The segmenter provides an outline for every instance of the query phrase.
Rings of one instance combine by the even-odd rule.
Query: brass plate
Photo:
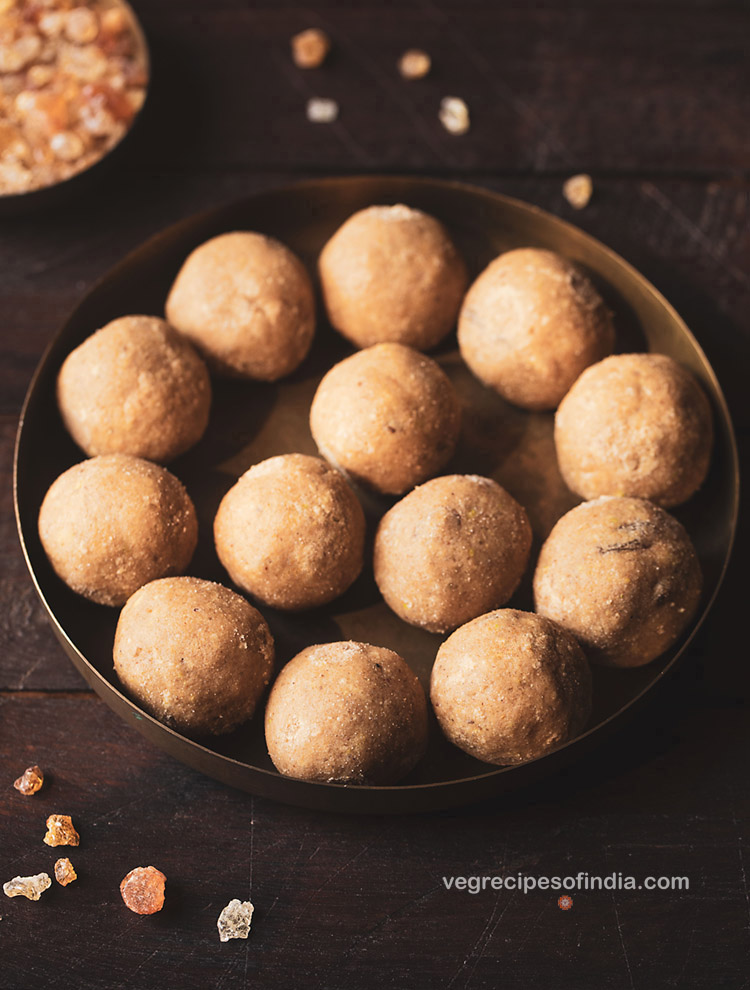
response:
[[[679,316],[650,283],[622,259],[582,231],[537,208],[479,188],[438,180],[390,177],[357,177],[311,181],[272,190],[182,221],[147,241],[108,273],[78,306],[45,353],[28,390],[16,444],[15,493],[19,533],[30,572],[56,633],[76,668],[107,704],[154,743],[178,759],[233,786],[290,803],[331,810],[373,812],[422,811],[470,802],[515,787],[567,764],[625,718],[675,663],[710,608],[725,572],[734,535],[738,503],[738,463],[732,426],[720,387],[703,352]],[[371,204],[400,202],[428,211],[447,224],[474,274],[502,250],[524,245],[553,248],[586,266],[616,314],[619,351],[648,349],[669,354],[693,370],[711,398],[715,419],[715,448],[709,478],[700,493],[676,512],[695,542],[706,580],[701,612],[683,639],[658,661],[636,671],[594,670],[595,710],[587,733],[551,754],[518,767],[500,769],[478,762],[448,745],[433,722],[428,756],[404,783],[389,787],[360,787],[302,782],[281,777],[271,766],[264,744],[261,716],[228,737],[205,743],[191,740],[152,719],[123,694],[112,668],[112,645],[118,611],[89,603],[68,590],[54,575],[38,540],[36,521],[42,498],[56,475],[83,458],[63,428],[55,403],[55,377],[65,356],[96,329],[115,317],[131,313],[161,314],[169,287],[187,253],[210,236],[238,228],[270,233],[292,247],[313,271],[322,244],[353,211]],[[197,505],[202,535],[190,573],[229,583],[214,554],[212,520],[221,496],[248,466],[278,452],[316,452],[308,427],[308,408],[322,373],[351,350],[321,317],[312,355],[293,376],[275,385],[216,381],[212,420],[202,443],[169,467],[186,485]],[[445,472],[472,472],[493,476],[527,507],[535,530],[534,560],[539,544],[559,516],[577,501],[559,479],[554,452],[551,414],[528,414],[509,406],[472,378],[458,357],[454,337],[435,355],[454,381],[465,404],[465,424],[458,453]],[[290,615],[263,608],[276,638],[279,666],[310,643],[352,638],[394,648],[406,658],[426,685],[440,637],[406,626],[380,600],[370,572],[363,575],[348,593],[324,609]],[[371,530],[389,501],[363,497]],[[510,605],[531,609],[530,570]]]

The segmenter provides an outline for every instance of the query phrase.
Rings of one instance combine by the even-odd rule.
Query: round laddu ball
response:
[[[374,548],[374,574],[380,591],[390,608],[405,621],[433,632],[446,632],[506,602],[518,586],[527,564],[532,540],[531,526],[524,508],[504,489],[491,479],[476,476],[452,475],[433,479],[411,492],[384,515],[377,531]]]
[[[522,248],[506,252],[491,262],[470,287],[463,304],[458,323],[458,342],[463,359],[474,374],[511,403],[530,410],[553,410],[584,369],[612,352],[615,336],[611,315],[590,279],[572,262],[552,251],[530,248]]]
[[[591,674],[586,657],[573,636],[550,620],[535,614],[504,608],[481,616],[458,628],[439,648],[431,676],[431,701],[442,731],[453,744],[480,760],[497,765],[513,765],[537,758],[581,734],[591,713]]]
[[[342,594],[360,573],[363,563],[365,520],[361,505],[341,474],[321,459],[298,453],[273,457],[251,467],[224,496],[215,518],[214,531],[217,555],[235,583],[264,603],[282,610],[298,610],[325,604]]]
[[[353,479],[382,493],[401,494],[439,471],[455,451],[460,428],[460,404],[451,382],[435,361],[402,344],[387,343],[376,345],[350,356],[333,367],[323,378],[313,400],[310,416],[311,431],[322,455]]]
[[[251,717],[271,677],[274,658],[273,640],[265,619],[244,598],[220,584],[191,577],[172,577],[150,582],[129,598],[118,619],[114,645],[114,665],[119,678],[131,695],[154,717],[181,732],[196,735],[228,733]]]
[[[61,368],[57,382],[57,401],[64,423],[76,443],[90,456],[115,453],[123,453],[165,463],[185,452],[200,440],[207,426],[211,400],[210,378],[205,364],[190,344],[162,319],[146,316],[126,316],[108,323],[68,355]]]
[[[649,501],[631,498],[604,497],[575,507],[558,521],[541,550],[534,578],[536,610],[569,630],[579,640],[592,662],[615,667],[635,667],[647,664],[668,649],[679,637],[695,613],[700,598],[702,581],[701,569],[690,538],[681,524],[664,510]]]
[[[141,586],[158,578],[181,573],[189,564],[197,543],[198,527],[194,506],[183,485],[164,468],[145,460],[122,454],[97,456],[73,466],[57,478],[46,494],[41,507],[38,526],[41,543],[56,573],[72,590],[101,605],[121,606]]]
[[[252,232],[232,232],[214,238],[197,247],[185,261],[170,291],[166,305],[166,317],[174,327],[192,341],[214,370],[225,375],[273,382],[293,372],[307,355],[312,342],[315,326],[315,305],[312,285],[304,265],[288,248],[273,238]]]
[[[394,342],[425,350],[436,346],[452,329],[468,282],[466,267],[443,225],[424,212],[400,204],[392,206],[373,206],[355,213],[336,232],[324,247],[319,259],[319,272],[324,301],[331,324],[358,348],[385,342]]]
[[[413,768],[427,749],[427,706],[424,692],[416,676],[399,654],[384,648],[357,642],[338,642],[306,648],[285,666],[274,683],[266,709],[265,730],[269,754],[276,768],[284,775],[314,781],[383,785],[397,782]]]
[[[555,417],[555,443],[560,471],[569,488],[587,499],[608,495],[646,498],[666,507],[684,503],[703,483],[709,467],[713,435],[711,411],[708,400],[692,374],[671,358],[660,354],[629,354],[612,356],[584,371],[561,404]]]

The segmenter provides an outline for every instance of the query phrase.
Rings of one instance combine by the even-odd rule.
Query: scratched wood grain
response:
[[[548,990],[552,986],[614,990],[747,988],[750,969],[750,797],[748,792],[750,667],[746,662],[744,563],[750,537],[744,524],[726,587],[678,675],[633,725],[560,778],[494,803],[453,813],[395,819],[330,816],[279,806],[232,791],[177,764],[142,740],[88,692],[54,640],[37,603],[17,544],[11,497],[11,457],[16,421],[33,366],[64,315],[107,268],[148,235],[192,212],[298,176],[367,171],[427,172],[475,181],[550,209],[602,239],[647,274],[684,315],[714,363],[732,408],[745,463],[750,452],[750,406],[746,397],[750,349],[750,89],[744,45],[750,21],[745,0],[546,0],[544,5],[473,0],[321,2],[305,8],[286,0],[139,0],[154,52],[156,75],[150,106],[112,185],[93,192],[86,204],[1,222],[0,244],[0,879],[50,868],[57,854],[41,843],[47,813],[73,813],[83,841],[71,854],[81,879],[66,890],[55,886],[37,904],[1,897],[0,990],[72,986],[88,990],[273,986]],[[581,892],[563,913],[551,893],[446,891],[443,875],[569,873],[689,876],[688,893]],[[135,918],[120,903],[116,885],[130,868],[152,862],[169,877],[167,908],[155,918]],[[326,69],[304,74],[292,69],[287,52],[289,34],[313,23],[329,29],[337,47]],[[258,911],[249,942],[218,943],[217,912],[232,897],[252,898]],[[434,117],[438,101],[449,92],[464,96],[472,107],[474,129],[460,141],[444,133]],[[395,57],[413,43],[430,49],[436,73],[423,83],[407,85],[394,72]],[[596,196],[581,214],[561,197],[561,179],[579,169],[593,173]],[[342,102],[341,122],[329,129],[306,123],[303,104],[309,95],[331,95]],[[44,792],[25,800],[9,784],[32,761],[51,775]]]
[[[320,3],[308,8],[291,4],[193,3],[140,3],[140,8],[153,43],[156,69],[163,54],[165,71],[158,74],[149,129],[151,144],[175,168],[214,167],[216,162],[256,168],[322,168],[468,170],[485,173],[586,167],[613,170],[716,170],[747,167],[749,149],[746,38],[747,4],[584,3],[520,4],[493,2]],[[312,24],[328,30],[336,45],[328,63],[320,69],[301,73],[289,62],[289,35]],[[449,93],[464,97],[474,113],[471,141],[446,134],[436,118],[440,99]],[[434,58],[434,73],[418,83],[401,81],[394,68],[400,52],[413,44],[426,48]],[[307,97],[330,96],[341,102],[340,120],[329,128],[305,123],[303,113]]]
[[[238,986],[310,987],[498,987],[740,987],[746,975],[748,896],[743,871],[750,861],[747,830],[750,797],[743,781],[750,750],[745,711],[733,704],[718,705],[686,677],[678,696],[644,718],[637,735],[621,738],[556,782],[476,810],[395,819],[332,816],[276,806],[215,784],[151,748],[91,696],[27,694],[0,698],[0,746],[8,772],[38,760],[51,775],[47,787],[32,799],[3,787],[0,803],[2,877],[49,870],[58,852],[43,845],[44,820],[52,811],[71,814],[81,834],[81,847],[68,851],[80,878],[66,890],[55,886],[37,905],[18,899],[2,904],[2,987],[15,987],[65,985],[106,990]],[[575,892],[573,910],[561,913],[551,892],[486,891],[477,895],[445,889],[442,876],[485,874],[567,875],[583,870],[593,874],[676,875],[690,878],[690,893]],[[167,906],[161,915],[145,919],[130,914],[119,901],[118,882],[131,868],[151,863],[168,876]],[[215,924],[220,909],[231,897],[252,898],[257,912],[250,941],[219,944]]]

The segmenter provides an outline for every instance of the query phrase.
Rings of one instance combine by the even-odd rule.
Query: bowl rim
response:
[[[147,76],[145,87],[144,101],[135,113],[126,130],[113,145],[91,164],[59,181],[17,192],[7,193],[0,193],[0,209],[5,207],[30,205],[37,195],[68,188],[68,184],[89,175],[109,158],[128,139],[141,116],[148,100],[152,81],[152,56],[148,40],[137,13],[128,0],[114,0],[114,5],[124,7],[128,12],[137,41],[144,59]]]

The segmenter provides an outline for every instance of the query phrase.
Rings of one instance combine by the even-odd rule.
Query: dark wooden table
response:
[[[743,459],[750,441],[747,384],[750,353],[750,89],[748,57],[750,10],[743,0],[586,0],[515,4],[476,0],[322,3],[303,8],[270,0],[141,0],[137,5],[152,43],[156,75],[146,118],[117,172],[85,202],[37,216],[0,221],[1,419],[0,555],[0,880],[51,866],[55,853],[41,845],[45,817],[56,810],[73,814],[83,841],[73,857],[81,879],[66,890],[56,886],[38,903],[0,898],[0,988],[40,988],[374,987],[413,988],[737,988],[750,986],[750,833],[747,608],[743,575],[749,539],[742,529],[725,589],[679,672],[638,721],[560,778],[477,808],[404,818],[334,816],[275,805],[216,784],[166,757],[123,724],[85,686],[53,639],[23,564],[11,509],[11,457],[18,414],[33,367],[66,313],[109,266],[148,235],[195,211],[298,176],[385,171],[461,177],[542,205],[601,238],[643,271],[684,315],[714,364],[732,409]],[[443,875],[571,875],[688,876],[690,891],[583,891],[565,913],[551,891],[446,891]],[[129,868],[151,862],[169,876],[168,906],[152,919],[125,911],[116,887]],[[310,24],[327,28],[337,47],[326,69],[302,73],[289,60],[288,37]],[[231,897],[252,898],[258,911],[249,941],[220,944],[214,922]],[[436,106],[445,94],[463,95],[472,109],[473,129],[462,139],[445,134],[436,119]],[[415,43],[432,52],[435,72],[423,83],[407,85],[393,71],[397,54]],[[579,214],[562,199],[562,179],[578,170],[592,173],[596,196]],[[329,126],[308,124],[303,107],[309,95],[333,96],[342,104],[340,122]],[[26,800],[10,787],[15,775],[36,761],[50,774],[43,793]]]

